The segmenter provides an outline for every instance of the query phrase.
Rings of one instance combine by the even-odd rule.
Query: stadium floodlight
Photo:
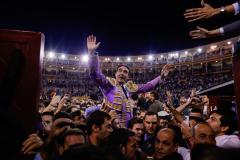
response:
[[[142,59],[142,57],[138,57],[137,60],[141,61]]]
[[[116,59],[118,62],[120,60],[118,56]]]
[[[197,50],[199,54],[200,53],[202,52],[202,48],[198,48]]]
[[[90,57],[86,54],[82,56],[82,61],[84,62],[88,62],[89,58]]]
[[[211,48],[213,50],[217,48],[217,45],[212,45]]]
[[[161,55],[160,58],[163,58],[163,55]]]
[[[51,59],[55,58],[55,52],[51,51],[49,52],[47,57]]]
[[[228,41],[227,44],[230,45],[231,43],[231,41]]]
[[[77,59],[76,55],[74,58]]]
[[[153,59],[153,55],[149,55],[148,58],[148,60],[152,61]]]
[[[66,58],[65,54],[62,54],[61,57],[61,59],[65,59]]]
[[[185,55],[188,55],[188,51],[185,51]]]
[[[131,57],[127,57],[127,61],[131,61]]]

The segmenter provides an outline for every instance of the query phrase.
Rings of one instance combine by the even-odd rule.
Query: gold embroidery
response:
[[[117,82],[116,83],[116,79],[108,77],[105,78],[114,86],[116,86]]]
[[[128,91],[131,92],[137,92],[138,89],[138,85],[133,83],[132,81],[128,81],[125,85]]]
[[[106,99],[105,98],[105,102],[106,106],[110,108],[111,109],[117,110],[118,111],[122,111],[122,105],[121,104],[123,103],[118,104],[120,105],[114,104],[110,102]]]

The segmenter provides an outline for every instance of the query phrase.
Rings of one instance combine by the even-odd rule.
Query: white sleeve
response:
[[[224,35],[224,30],[222,26],[220,29],[221,36],[222,35]]]
[[[236,16],[239,12],[240,6],[239,8],[239,3],[237,2],[232,4],[234,8],[235,12],[235,14]]]

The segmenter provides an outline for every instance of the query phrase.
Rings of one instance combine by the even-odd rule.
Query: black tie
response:
[[[127,99],[128,99],[127,93],[123,85],[121,85],[123,91]]]

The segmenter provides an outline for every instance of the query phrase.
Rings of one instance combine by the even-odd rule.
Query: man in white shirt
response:
[[[217,111],[213,111],[210,115],[210,117],[207,121],[215,133],[216,137],[215,138],[216,142],[216,146],[224,148],[240,148],[240,141],[237,135],[231,135],[234,131],[234,126],[235,120],[234,120],[232,115],[225,111],[225,112],[219,110],[215,110]]]

